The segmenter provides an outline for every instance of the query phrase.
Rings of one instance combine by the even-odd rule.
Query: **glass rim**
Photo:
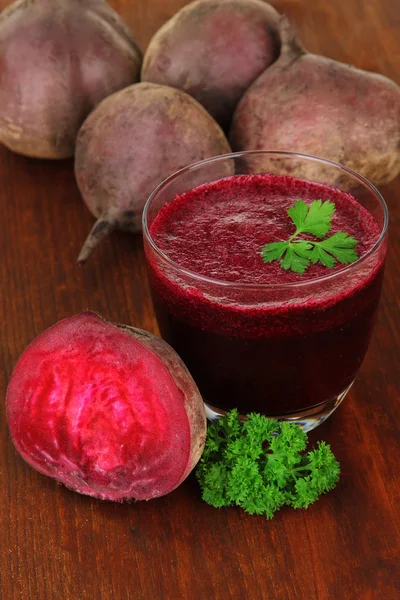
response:
[[[249,150],[229,153],[212,157],[198,161],[180,169],[170,175],[156,187],[147,200],[142,213],[142,225],[143,235],[157,254],[166,262],[177,270],[199,281],[227,288],[254,289],[260,289],[295,288],[318,283],[328,281],[350,271],[363,262],[381,245],[387,232],[389,219],[388,208],[382,195],[376,187],[366,178],[350,168],[339,163],[311,155],[294,152],[262,150]],[[332,273],[313,278],[308,278],[301,281],[282,283],[250,283],[226,281],[206,276],[186,268],[172,259],[162,250],[158,247],[150,234],[147,217],[152,201],[162,189],[185,173],[200,166],[224,160],[238,158],[251,155],[275,156],[291,158],[295,157],[321,163],[344,171],[363,184],[374,194],[383,210],[384,221],[379,237],[370,249],[362,256],[352,263]]]

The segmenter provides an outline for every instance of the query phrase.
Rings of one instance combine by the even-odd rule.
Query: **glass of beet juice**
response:
[[[149,198],[143,213],[144,244],[153,301],[161,334],[174,348],[189,368],[205,400],[209,417],[214,418],[235,407],[243,415],[256,411],[270,417],[295,421],[309,431],[325,420],[339,405],[354,381],[368,348],[381,292],[387,241],[387,208],[381,195],[367,180],[345,167],[314,157],[291,153],[254,151],[227,155],[206,160],[183,169],[166,179]],[[301,273],[282,268],[281,260],[264,263],[261,251],[266,244],[289,239],[297,229],[287,211],[299,198],[310,205],[313,200],[332,201],[335,208],[328,237],[340,231],[356,238],[358,259],[347,265],[337,261],[332,268],[317,262]],[[303,234],[301,239],[318,241],[315,235]]]

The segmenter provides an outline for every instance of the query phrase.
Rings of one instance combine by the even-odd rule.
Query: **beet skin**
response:
[[[23,458],[36,470],[59,481],[72,490],[101,499],[120,501],[132,499],[146,500],[166,494],[174,489],[184,480],[200,458],[205,443],[206,425],[204,405],[195,383],[177,354],[161,339],[140,330],[108,323],[93,312],[85,312],[59,322],[36,338],[22,354],[14,370],[7,392],[7,418],[14,445]]]
[[[234,109],[240,98],[251,84],[279,55],[279,38],[278,29],[279,13],[270,5],[260,0],[197,0],[184,7],[163,25],[152,38],[144,57],[141,77],[142,81],[149,81],[182,89],[199,101],[224,129],[228,129]]]
[[[281,34],[282,48],[280,58],[254,82],[243,96],[235,112],[230,133],[230,140],[234,151],[253,150],[290,151],[309,154],[340,163],[358,172],[376,185],[386,184],[398,175],[400,168],[400,88],[396,83],[381,75],[365,71],[306,51],[295,35],[287,18],[281,17]],[[312,179],[316,173],[297,171],[297,175]]]
[[[87,118],[78,134],[75,158],[75,172],[78,185],[85,203],[97,219],[78,257],[79,264],[85,262],[99,242],[114,229],[121,229],[133,232],[140,232],[143,207],[149,196],[163,180],[181,168],[203,159],[230,152],[230,146],[220,127],[199,103],[186,93],[171,87],[142,82],[128,87],[106,98]]]
[[[0,18],[0,142],[15,152],[28,156],[52,159],[61,159],[73,155],[77,133],[84,119],[103,98],[139,80],[142,54],[133,34],[115,11],[103,0],[17,0],[2,12]]]

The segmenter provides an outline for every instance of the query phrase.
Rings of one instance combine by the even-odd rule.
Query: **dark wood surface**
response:
[[[239,509],[216,510],[202,502],[193,476],[169,496],[146,503],[122,505],[100,502],[74,493],[30,469],[15,452],[8,432],[3,401],[0,416],[0,599],[5,600],[258,600],[262,599],[341,600],[395,600],[400,598],[400,457],[400,337],[399,333],[400,247],[400,180],[382,189],[391,213],[391,241],[383,298],[374,337],[361,372],[349,396],[334,416],[310,437],[328,440],[342,465],[342,478],[337,488],[306,511],[283,510],[271,521],[244,514]],[[17,358],[32,338],[56,321],[89,307],[116,321],[156,331],[140,238],[115,233],[95,254],[86,268],[75,267],[76,256],[93,220],[81,200],[73,176],[72,161],[50,162],[25,159],[0,147],[0,389],[4,399],[7,382]],[[275,6],[290,16],[309,49],[361,67],[380,72],[400,82],[400,14],[398,0],[275,0]],[[113,0],[112,4],[131,26],[144,48],[157,28],[186,2],[182,0]]]

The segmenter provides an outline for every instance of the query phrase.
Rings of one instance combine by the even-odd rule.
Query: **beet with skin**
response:
[[[145,500],[165,495],[180,485],[199,460],[204,447],[206,432],[205,408],[199,392],[185,365],[171,347],[159,338],[138,329],[109,323],[93,312],[84,312],[55,324],[36,338],[22,354],[15,367],[7,391],[7,418],[14,445],[23,458],[37,471],[55,479],[74,491],[101,499],[119,501],[132,499]]]
[[[93,108],[105,97],[139,80],[142,54],[135,38],[125,23],[104,0],[17,0],[0,14],[0,56],[1,64],[0,87],[0,142],[15,152],[28,156],[52,159],[62,159],[73,155],[76,137],[81,124]]]
[[[244,95],[235,112],[230,133],[230,140],[234,151],[255,150],[291,151],[309,154],[337,162],[351,168],[377,185],[385,184],[395,178],[400,170],[400,87],[388,78],[381,75],[361,70],[333,60],[307,52],[297,38],[286,17],[281,18],[281,33],[282,49],[280,58],[255,81]],[[304,172],[302,177],[311,178],[316,174]]]
[[[230,152],[230,147],[220,127],[199,103],[182,91],[165,86],[142,82],[128,87],[107,98],[92,112],[84,123],[78,135],[75,158],[75,176],[84,201],[97,220],[84,244],[78,259],[78,263],[84,263],[101,240],[114,229],[121,229],[133,232],[140,232],[142,210],[149,196],[164,179],[182,167],[206,158]]]
[[[243,94],[250,85],[279,55],[279,38],[278,29],[279,13],[270,5],[260,0],[197,0],[184,7],[163,25],[153,37],[144,56],[141,79],[182,89],[199,101],[224,129],[228,128],[236,105]]]

